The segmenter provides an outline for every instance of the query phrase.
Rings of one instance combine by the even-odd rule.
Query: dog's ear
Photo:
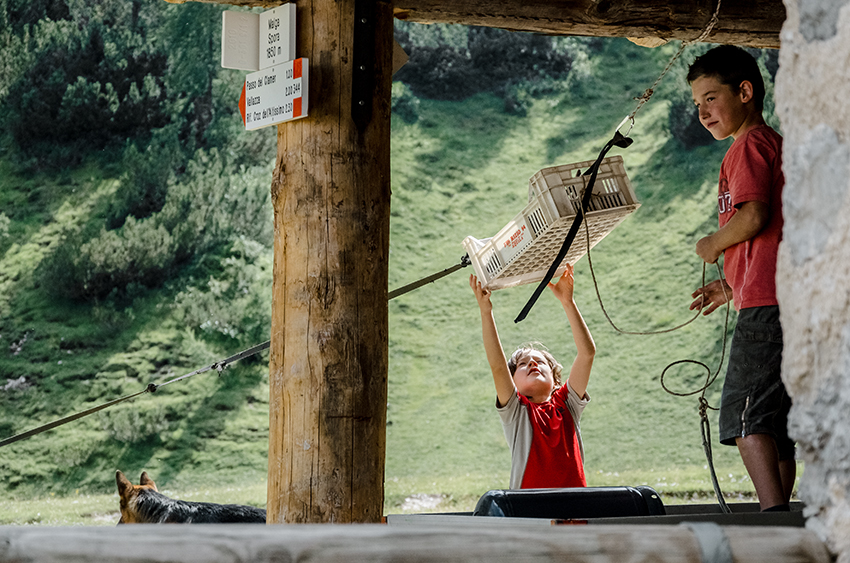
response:
[[[116,480],[118,491],[120,497],[125,497],[128,492],[132,490],[133,486],[132,484],[119,469],[116,473]]]
[[[150,486],[153,490],[158,491],[155,482],[148,476],[146,472],[143,471],[140,478],[140,485],[145,486]]]

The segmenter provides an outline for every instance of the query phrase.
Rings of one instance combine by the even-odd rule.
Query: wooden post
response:
[[[393,19],[391,3],[372,0],[299,0],[297,7],[297,55],[309,59],[309,117],[278,127],[278,158],[272,184],[275,226],[273,299],[270,362],[270,433],[267,513],[269,523],[379,522],[382,517],[388,358],[388,312],[387,301],[390,192],[390,98]],[[373,49],[368,58],[371,68],[363,69],[371,82],[372,96],[365,101],[372,117],[358,126],[352,118],[353,64],[359,49]],[[354,42],[356,4],[364,2],[375,21],[370,39]]]

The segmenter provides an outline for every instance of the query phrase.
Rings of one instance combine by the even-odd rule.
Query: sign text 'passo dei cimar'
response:
[[[308,116],[308,58],[299,58],[247,75],[239,103],[239,107],[246,130],[254,130]]]

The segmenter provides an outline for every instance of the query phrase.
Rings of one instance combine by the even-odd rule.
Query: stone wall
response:
[[[777,280],[784,335],[783,378],[794,401],[789,425],[792,434],[798,441],[798,455],[806,462],[799,494],[806,504],[807,526],[824,539],[842,563],[850,563],[850,98],[850,0],[786,0],[787,16],[781,35],[780,64],[776,87],[777,110],[782,123],[786,185],[784,197],[785,229],[779,259]]]

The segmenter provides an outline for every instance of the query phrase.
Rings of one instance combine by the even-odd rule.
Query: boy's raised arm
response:
[[[482,324],[482,334],[485,351],[492,373],[500,407],[506,405],[508,401],[516,392],[513,380],[511,376],[498,334],[492,311],[492,304],[490,300],[491,292],[482,286],[475,275],[471,275],[469,281],[470,285],[474,292],[479,306]]]
[[[550,288],[561,303],[568,318],[577,351],[576,357],[571,367],[568,380],[572,388],[582,399],[585,395],[596,350],[595,344],[588,328],[573,299],[574,275],[572,265],[568,265],[567,269],[556,284],[549,283]]]

